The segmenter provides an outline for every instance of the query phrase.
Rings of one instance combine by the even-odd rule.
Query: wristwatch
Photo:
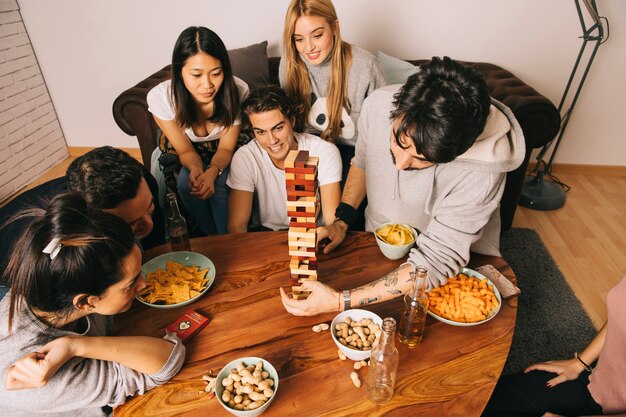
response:
[[[215,167],[217,168],[217,176],[219,177],[222,173],[223,172],[217,165],[213,164],[209,164],[205,170],[206,171],[208,171],[210,168]]]
[[[344,311],[349,310],[351,307],[351,301],[350,290],[343,290],[343,297],[344,307]]]

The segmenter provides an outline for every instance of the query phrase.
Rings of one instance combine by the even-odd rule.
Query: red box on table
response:
[[[177,334],[184,345],[190,340],[201,330],[208,325],[210,319],[193,309],[189,309],[180,317],[174,322],[167,326],[166,330]]]

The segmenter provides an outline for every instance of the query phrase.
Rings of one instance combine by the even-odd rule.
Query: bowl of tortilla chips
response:
[[[216,272],[213,262],[203,255],[193,252],[179,251],[164,254],[154,258],[142,265],[142,273],[147,285],[136,297],[141,303],[157,308],[175,308],[185,306],[192,303],[206,293],[214,281]]]
[[[417,232],[414,228],[407,224],[385,223],[375,230],[374,234],[375,234],[376,241],[382,252],[387,258],[394,260],[399,259],[406,255],[414,244],[417,238]]]

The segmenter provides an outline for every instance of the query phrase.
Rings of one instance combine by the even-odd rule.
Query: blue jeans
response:
[[[224,170],[215,180],[215,193],[207,200],[203,200],[192,196],[189,181],[189,170],[183,166],[179,172],[177,183],[178,191],[181,198],[182,202],[188,211],[192,221],[198,226],[203,233],[207,235],[212,233],[216,230],[218,234],[224,234],[227,232],[228,212],[228,204],[229,188],[226,184],[230,168],[228,165]]]

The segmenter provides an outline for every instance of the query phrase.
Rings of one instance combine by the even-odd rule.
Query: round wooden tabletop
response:
[[[263,416],[408,416],[479,416],[489,398],[504,365],[512,339],[517,310],[514,302],[504,302],[497,316],[485,324],[469,327],[451,326],[428,317],[423,342],[412,350],[396,342],[400,357],[396,385],[392,401],[379,406],[367,398],[365,385],[357,389],[350,379],[354,362],[340,360],[329,332],[314,333],[311,326],[323,322],[330,323],[336,312],[310,317],[295,317],[286,312],[280,300],[278,287],[288,287],[290,274],[286,232],[259,232],[192,239],[192,250],[208,256],[215,264],[216,278],[212,287],[202,298],[189,306],[175,309],[157,309],[135,303],[132,309],[116,318],[113,334],[163,336],[165,328],[191,307],[209,318],[210,324],[187,344],[186,362],[179,374],[168,383],[132,399],[114,411],[114,416],[230,416],[216,400],[202,393],[205,385],[201,376],[212,370],[216,372],[229,362],[239,357],[256,356],[268,360],[278,371],[280,382],[276,397]],[[404,260],[392,261],[383,257],[371,233],[358,232],[349,234],[345,242],[331,254],[319,256],[319,280],[336,288],[347,289],[373,281],[400,265]],[[514,273],[502,258],[476,255],[472,259],[470,267],[491,264],[515,283]],[[398,300],[367,307],[380,316],[399,319],[402,303]],[[145,253],[145,260],[169,251],[169,247],[165,245]],[[366,367],[358,371],[362,381],[366,381]]]

